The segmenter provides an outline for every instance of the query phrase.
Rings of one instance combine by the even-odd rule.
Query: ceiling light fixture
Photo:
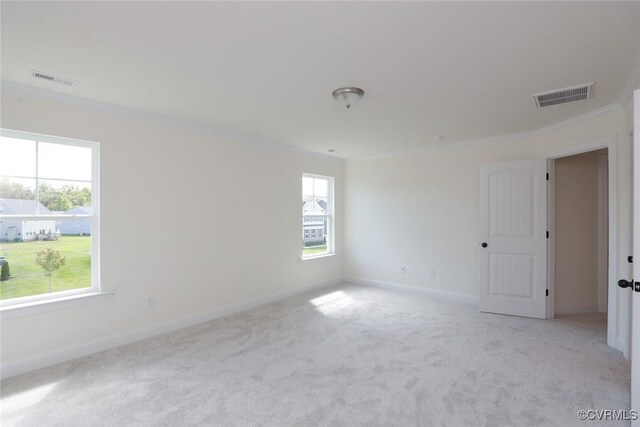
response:
[[[343,87],[333,91],[332,95],[338,103],[343,104],[349,110],[353,104],[354,105],[363,97],[364,93],[362,89],[355,87]]]

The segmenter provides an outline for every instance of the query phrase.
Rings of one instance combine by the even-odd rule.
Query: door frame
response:
[[[549,151],[546,155],[550,177],[550,184],[555,176],[555,159],[607,148],[608,154],[608,241],[609,248],[608,267],[608,294],[607,317],[607,344],[623,352],[626,358],[628,354],[628,330],[628,311],[620,306],[620,313],[622,317],[620,324],[620,330],[618,330],[618,311],[617,284],[618,256],[617,175],[618,171],[616,146],[617,136],[614,134],[586,143]],[[549,297],[547,301],[547,319],[554,318],[555,274],[555,198],[554,185],[548,185],[548,226],[549,230],[548,249],[548,268],[547,283],[549,291]]]

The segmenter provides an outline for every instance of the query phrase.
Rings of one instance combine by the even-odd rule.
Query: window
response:
[[[98,199],[98,187],[99,146],[95,143],[3,130],[0,133],[0,265],[0,306],[5,306],[99,291]],[[82,221],[83,235],[72,232],[78,220]]]
[[[328,177],[308,174],[303,174],[302,179],[302,201],[303,245],[302,254],[304,259],[325,255],[334,254],[334,249],[333,233],[334,227],[334,181],[332,177]],[[303,224],[312,224],[316,226],[310,229]],[[327,230],[324,236],[322,230]]]

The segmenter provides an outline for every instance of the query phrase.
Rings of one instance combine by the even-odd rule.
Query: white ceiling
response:
[[[436,135],[446,135],[448,142],[533,130],[617,102],[640,54],[640,3],[499,2],[495,3],[259,3],[151,2],[99,3],[83,2],[61,3],[2,2],[2,80],[174,118],[233,133],[324,153],[333,148],[339,157],[359,157],[431,145]],[[594,99],[537,110],[531,94],[595,80]],[[363,100],[348,112],[333,101],[331,91],[344,85],[356,85],[367,91]],[[32,69],[78,80],[78,86],[70,88],[31,78]]]

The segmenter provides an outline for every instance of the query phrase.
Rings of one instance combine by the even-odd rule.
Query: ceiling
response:
[[[446,135],[445,143],[537,129],[613,103],[618,100],[640,54],[640,2],[567,3],[563,2],[430,3],[402,2],[351,3],[141,2],[72,2],[66,3],[2,2],[2,80],[182,120],[228,132],[328,154],[348,158],[412,149],[434,143],[434,136]],[[537,110],[531,94],[592,81],[596,82],[593,99]],[[349,112],[334,101],[330,94],[336,88],[348,85],[361,86],[367,94]],[[79,82],[74,88],[32,78],[33,70],[55,74]]]

